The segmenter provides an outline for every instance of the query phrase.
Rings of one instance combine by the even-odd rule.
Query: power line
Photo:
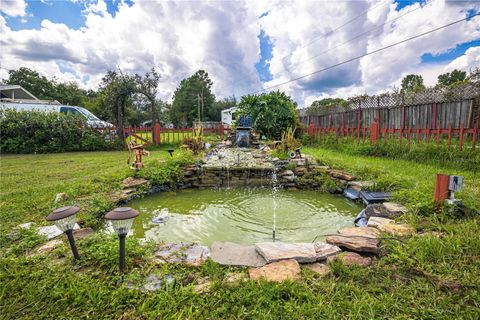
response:
[[[409,41],[448,27],[467,20],[471,19],[476,16],[480,16],[480,12],[465,18],[460,19],[445,25],[414,36],[386,46],[366,53],[344,61],[330,66],[322,69],[317,70],[308,74],[292,79],[276,85],[272,86],[250,93],[250,94],[254,94],[281,86],[289,83],[294,82],[312,75],[320,73],[339,66],[367,56],[387,49]]]
[[[386,4],[388,2],[380,2],[380,3],[364,11],[358,15],[339,26],[323,35],[319,37],[313,38],[311,41],[304,45],[299,48],[301,49],[306,48],[321,39],[325,39],[333,34],[337,31],[351,23],[355,21],[369,12],[374,10],[382,5]],[[287,58],[291,56],[295,52],[292,52],[282,57],[268,62],[269,65],[283,61]],[[244,78],[246,79],[241,79],[233,83],[232,85],[233,85],[248,79]],[[251,75],[254,75],[254,72],[250,72]]]

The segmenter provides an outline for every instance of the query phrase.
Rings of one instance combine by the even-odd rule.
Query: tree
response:
[[[206,115],[207,118],[211,121],[221,121],[221,111],[227,109],[238,106],[237,105],[237,101],[235,96],[231,96],[231,97],[224,98],[223,100],[215,101],[212,106],[208,111]]]
[[[455,69],[451,72],[446,73],[438,76],[438,84],[440,85],[449,86],[456,83],[465,81],[466,77],[466,72],[458,70],[459,69]]]
[[[340,106],[344,107],[348,106],[348,102],[343,99],[339,98],[323,98],[325,99],[317,100],[313,101],[309,108],[308,106],[307,111],[312,114],[316,114],[333,109]]]
[[[207,72],[200,70],[188,78],[182,80],[179,86],[175,91],[171,111],[171,120],[176,126],[181,125],[191,125],[195,119],[202,121],[205,120],[209,120],[208,113],[212,106],[215,100],[215,96],[211,91],[213,83],[209,77]]]
[[[417,92],[421,92],[425,90],[425,87],[423,81],[423,77],[420,75],[413,74],[409,74],[402,79],[402,92],[410,93]]]
[[[468,77],[468,81],[474,83],[480,83],[480,67],[478,67],[473,70],[471,70],[469,75]]]
[[[19,85],[31,93],[38,98],[48,100],[54,99],[55,93],[55,86],[53,82],[49,80],[44,76],[42,76],[37,72],[26,67],[22,67],[16,70],[8,70],[9,75],[8,79],[4,79],[5,84],[12,85]]]
[[[54,84],[53,98],[63,104],[70,105],[79,106],[84,107],[87,99],[87,92],[79,87],[76,82],[72,82],[68,83],[62,83]]]
[[[156,95],[157,97],[157,90],[160,78],[160,74],[152,67],[151,71],[147,72],[143,77],[137,74],[134,76],[136,84],[136,91],[141,94],[145,96],[149,102],[150,106],[150,111],[152,123],[152,127],[159,118],[157,114],[156,106],[161,106],[157,102]],[[152,130],[152,138],[155,142],[155,132],[156,131]]]
[[[135,93],[136,87],[135,79],[129,75],[124,73],[120,70],[116,70],[112,71],[108,71],[106,75],[103,78],[100,87],[100,93],[103,99],[102,103],[114,119],[118,130],[123,134],[123,130],[127,111],[127,106],[131,101],[133,94]]]
[[[256,131],[270,139],[280,139],[283,132],[287,132],[287,129],[297,127],[299,123],[297,113],[295,109],[295,105],[290,97],[283,92],[275,91],[267,94],[243,96],[239,104],[241,114],[245,115],[247,114],[251,116],[253,121],[253,125]]]

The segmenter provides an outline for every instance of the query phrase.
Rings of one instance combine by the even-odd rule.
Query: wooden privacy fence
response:
[[[140,144],[150,145],[171,144],[175,144],[182,143],[183,139],[194,135],[195,128],[188,127],[176,128],[162,128],[159,123],[155,123],[152,127],[134,126],[124,127],[125,142],[134,141]],[[204,137],[213,136],[218,136],[223,140],[230,130],[224,127],[222,123],[218,125],[202,129]]]
[[[325,143],[335,141],[360,143],[368,140],[372,144],[382,140],[385,144],[389,141],[400,144],[404,143],[411,144],[412,140],[418,142],[435,143],[438,148],[443,142],[450,149],[452,144],[456,144],[460,151],[466,145],[473,150],[476,150],[476,143],[480,135],[480,97],[459,101],[412,105],[402,105],[390,107],[371,107],[318,115],[300,115],[300,121],[304,126],[301,133],[306,133],[318,142]]]

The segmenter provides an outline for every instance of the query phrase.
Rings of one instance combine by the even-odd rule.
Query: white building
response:
[[[221,122],[225,125],[231,126],[233,122],[235,119],[235,113],[240,109],[237,107],[231,107],[233,108],[226,109],[221,111]]]

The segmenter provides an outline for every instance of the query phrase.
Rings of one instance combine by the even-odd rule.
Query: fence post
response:
[[[223,140],[224,134],[224,126],[222,121],[220,124],[219,131],[219,133],[221,137],[222,141]]]
[[[448,146],[448,150],[450,150],[451,144],[452,128],[451,122],[450,124],[449,122],[448,129],[448,140],[447,144]]]
[[[463,121],[460,125],[460,129],[459,146],[459,150],[462,151],[463,145],[463,140],[464,130],[464,126]]]
[[[479,128],[480,116],[480,95],[478,98],[478,103],[477,118],[474,127],[474,131],[472,139],[472,150],[475,151],[476,145],[477,132]]]
[[[361,116],[361,109],[358,110],[357,121],[357,144],[361,143],[360,142],[360,132]]]
[[[158,121],[155,123],[154,130],[154,143],[155,145],[159,145],[160,143],[160,123]]]
[[[436,177],[435,189],[434,196],[434,200],[435,204],[438,208],[442,206],[443,202],[448,196],[449,190],[448,191],[450,177],[449,175],[441,174],[437,174]]]

